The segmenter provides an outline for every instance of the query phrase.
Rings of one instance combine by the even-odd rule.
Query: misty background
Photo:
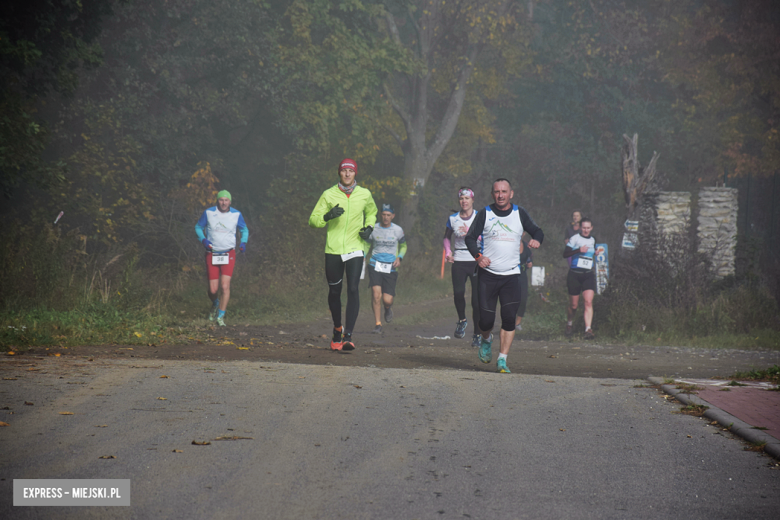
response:
[[[743,334],[760,325],[778,330],[776,298],[780,296],[778,173],[780,166],[780,6],[770,0],[598,0],[484,1],[258,0],[74,1],[6,1],[0,9],[0,66],[2,70],[0,152],[3,227],[0,260],[0,306],[10,324],[25,309],[71,310],[98,303],[113,309],[175,314],[205,302],[203,255],[193,227],[202,210],[214,204],[216,191],[228,189],[251,230],[248,250],[241,262],[242,291],[231,302],[231,311],[251,303],[254,314],[292,320],[303,299],[324,307],[323,231],[307,228],[308,214],[322,191],[337,182],[337,164],[346,156],[358,161],[357,183],[371,190],[377,204],[392,203],[411,244],[402,275],[413,281],[437,277],[445,217],[457,208],[456,188],[465,184],[474,188],[477,208],[488,203],[491,180],[504,176],[512,181],[515,203],[526,208],[548,236],[537,259],[552,272],[566,265],[560,260],[564,229],[574,209],[593,219],[596,238],[610,245],[610,262],[618,263],[625,211],[620,152],[624,134],[639,134],[639,161],[645,165],[656,150],[665,190],[698,192],[699,187],[722,185],[739,188],[737,275],[718,291],[750,291],[763,309],[746,325],[728,325]],[[723,298],[720,293],[704,295],[693,307]]]

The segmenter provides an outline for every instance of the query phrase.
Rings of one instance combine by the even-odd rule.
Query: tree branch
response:
[[[399,147],[403,150],[404,146],[404,141],[392,128],[387,125],[383,123],[380,123],[380,126],[386,130],[396,141]]]
[[[385,16],[386,22],[388,26],[391,36],[394,42],[400,47],[402,44],[397,26],[395,22],[394,15],[390,12],[386,10]]]
[[[442,123],[438,129],[426,153],[426,157],[428,161],[435,161],[443,151],[454,132],[461,112],[466,93],[466,85],[474,68],[474,64],[481,49],[481,45],[474,45],[471,50],[464,65],[459,72],[457,80],[452,92],[444,115],[442,119]]]

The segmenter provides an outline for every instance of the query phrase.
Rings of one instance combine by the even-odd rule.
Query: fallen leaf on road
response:
[[[253,440],[253,437],[232,436],[220,436],[214,439],[215,441],[236,440],[240,440],[244,439]]]
[[[567,431],[565,429],[561,428],[560,427],[559,431]]]
[[[183,453],[183,450],[179,450],[175,449],[173,450],[172,451],[172,452],[177,453]]]
[[[117,457],[113,455],[105,455],[98,458],[103,459],[116,459]]]
[[[107,425],[95,425],[95,427],[103,428],[107,427]]]
[[[360,389],[363,387],[359,385],[353,385],[355,388]]]
[[[204,441],[200,442],[193,440],[192,443],[192,445],[209,445],[212,444],[208,441]]]
[[[6,355],[11,356],[15,355],[15,352],[14,351],[10,351],[6,353]]]
[[[9,424],[4,422],[0,421],[0,427],[5,427],[9,426]]]
[[[161,397],[157,397],[157,400],[167,400],[167,398]]]
[[[17,380],[17,378],[11,377],[7,377],[3,378],[3,380]]]
[[[64,412],[59,412],[60,415],[75,415],[73,414],[75,413],[66,411]]]
[[[692,438],[692,436],[691,435],[687,435],[687,438]]]
[[[160,378],[168,378],[168,377],[167,375],[164,375],[160,376]]]
[[[551,358],[557,358],[557,356],[555,355],[551,355],[547,357]]]
[[[249,347],[237,347],[238,350],[249,350]]]
[[[553,380],[545,380],[545,382],[551,383],[555,383],[555,381]]]
[[[25,400],[24,405],[30,406],[34,406],[34,404],[35,403],[26,401]]]

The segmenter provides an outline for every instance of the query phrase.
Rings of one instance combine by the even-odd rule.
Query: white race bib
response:
[[[229,265],[229,253],[212,253],[212,265]]]
[[[392,269],[392,264],[390,263],[377,262],[379,261],[375,262],[375,270],[376,272],[385,273],[391,273]]]
[[[358,250],[350,253],[340,255],[343,262],[345,262],[353,258],[361,257],[365,256],[364,255],[362,250]]]
[[[593,259],[591,258],[583,257],[579,257],[575,266],[574,265],[575,268],[590,269],[593,267]]]

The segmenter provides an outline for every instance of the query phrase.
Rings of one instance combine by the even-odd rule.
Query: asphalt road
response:
[[[114,356],[19,357],[0,361],[0,420],[9,424],[0,428],[0,518],[380,518],[384,519],[495,518],[776,518],[780,500],[780,470],[773,459],[744,449],[744,444],[708,421],[678,413],[680,405],[668,402],[642,379],[496,373],[466,366],[473,351],[434,369],[370,367],[372,352],[357,350],[350,359],[359,366],[284,363],[265,360],[118,359]],[[16,478],[129,478],[133,482],[131,507],[12,507],[12,481]]]

